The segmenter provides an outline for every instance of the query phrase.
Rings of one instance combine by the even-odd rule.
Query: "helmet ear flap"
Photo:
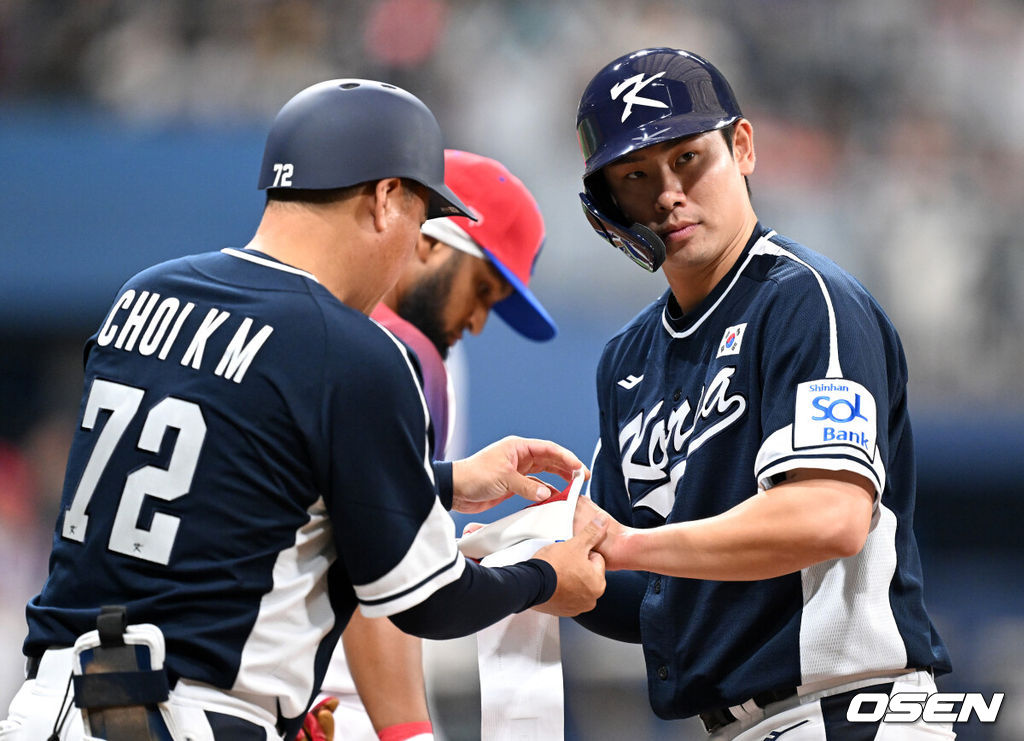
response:
[[[643,225],[635,223],[628,227],[609,218],[600,211],[587,193],[579,194],[586,218],[595,232],[641,267],[650,272],[656,272],[666,260],[666,248],[664,242],[654,231]]]
[[[651,266],[649,268],[646,264],[642,265],[651,272],[656,272],[664,262],[666,258],[666,247],[663,241],[653,230],[639,223],[635,223],[628,229],[638,242],[644,244],[650,257]]]

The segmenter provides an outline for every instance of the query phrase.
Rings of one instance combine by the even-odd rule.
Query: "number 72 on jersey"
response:
[[[188,494],[206,433],[206,424],[199,405],[173,397],[166,397],[147,412],[137,447],[142,450],[157,454],[168,428],[180,430],[166,469],[149,465],[137,469],[128,474],[121,492],[108,543],[110,550],[167,566],[180,522],[179,518],[165,513],[155,513],[149,530],[136,527],[145,496],[150,496],[169,501]],[[83,543],[90,523],[86,511],[101,477],[131,421],[138,414],[145,393],[143,389],[102,379],[95,379],[91,386],[82,421],[83,429],[94,430],[101,410],[109,411],[110,415],[101,429],[64,518],[62,537]]]

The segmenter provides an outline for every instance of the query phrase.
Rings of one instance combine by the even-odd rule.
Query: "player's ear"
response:
[[[401,215],[402,199],[406,197],[403,192],[401,179],[397,178],[386,178],[376,182],[374,189],[374,198],[373,207],[374,225],[378,232],[384,231],[393,220]]]
[[[748,176],[753,173],[756,163],[756,157],[754,147],[752,126],[746,118],[740,118],[734,125],[733,155],[739,166],[741,175]]]

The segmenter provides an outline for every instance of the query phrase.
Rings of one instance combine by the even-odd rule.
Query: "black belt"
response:
[[[31,656],[27,658],[26,665],[26,680],[33,680],[37,677],[41,661],[41,657]]]
[[[728,708],[720,708],[700,713],[699,717],[707,733],[711,734],[733,722],[737,719]],[[756,695],[751,698],[757,706],[763,709],[770,704],[787,699],[797,694],[797,687],[788,687],[775,690],[770,690]]]
[[[26,660],[26,680],[32,680],[36,679],[41,665],[42,656],[29,656]],[[66,647],[58,646],[51,646],[46,650],[60,650]]]

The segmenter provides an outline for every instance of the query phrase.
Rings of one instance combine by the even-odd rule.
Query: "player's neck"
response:
[[[284,208],[268,209],[248,247],[265,253],[284,263],[310,273],[339,300],[358,311],[369,314],[388,285],[381,278],[382,273],[370,258],[374,251],[362,242],[362,233],[352,222],[342,216],[326,214],[322,210],[295,208],[290,205]]]
[[[724,245],[707,247],[694,254],[677,253],[668,259],[662,269],[677,302],[684,313],[688,313],[698,306],[715,288],[722,279],[727,275],[741,255],[757,224],[756,214],[751,210],[748,216],[730,237]]]
[[[381,303],[390,308],[393,312],[397,313],[399,303],[401,295],[398,283],[384,294],[379,303]]]

